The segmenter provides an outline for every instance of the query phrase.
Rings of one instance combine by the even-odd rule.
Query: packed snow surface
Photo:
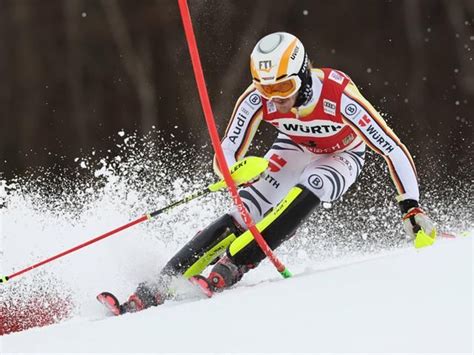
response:
[[[421,352],[472,353],[472,238],[460,236],[458,239],[441,241],[432,247],[419,250],[408,248],[367,258],[354,258],[311,265],[288,265],[296,275],[283,281],[268,263],[245,277],[241,285],[209,299],[194,298],[190,300],[172,302],[139,313],[107,318],[100,304],[96,305],[96,319],[75,319],[48,327],[32,329],[0,338],[1,352],[253,352]]]
[[[369,159],[359,180],[344,197],[330,208],[318,208],[292,238],[277,249],[277,255],[294,274],[294,278],[283,280],[268,261],[248,273],[236,287],[207,300],[187,283],[178,286],[179,299],[139,313],[112,318],[94,297],[106,289],[125,301],[140,282],[155,279],[162,265],[198,231],[232,207],[229,195],[216,193],[189,203],[83,249],[16,277],[0,287],[0,334],[13,330],[4,328],[6,311],[14,324],[18,316],[31,320],[31,303],[48,312],[63,303],[69,307],[59,318],[55,312],[51,317],[57,324],[0,336],[0,352],[371,352],[472,352],[472,237],[461,236],[462,231],[473,231],[472,185],[441,174],[440,179],[421,176],[423,207],[436,223],[440,231],[458,234],[457,238],[449,240],[440,238],[433,247],[417,250],[408,244],[401,230],[400,215],[385,163],[368,152]],[[118,153],[98,152],[90,157],[75,158],[77,169],[59,172],[46,169],[6,181],[0,179],[0,276],[11,274],[91,239],[202,189],[214,181],[211,164],[212,158],[200,147],[195,147],[199,154],[189,154],[189,148],[160,143],[160,136],[143,138],[120,131],[117,138]],[[19,314],[9,311],[13,308],[28,311]]]

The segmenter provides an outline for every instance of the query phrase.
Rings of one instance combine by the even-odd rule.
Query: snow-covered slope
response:
[[[341,260],[320,265],[288,265],[296,275],[291,279],[281,280],[269,264],[247,275],[240,286],[210,299],[197,299],[170,303],[140,313],[108,318],[100,305],[96,306],[97,319],[79,318],[55,325],[7,335],[0,338],[0,352],[292,352],[472,352],[473,329],[472,324],[472,237],[460,237],[454,240],[441,240],[432,247],[421,250],[408,248],[363,259]]]
[[[172,210],[153,221],[135,226],[107,239],[15,278],[0,287],[0,334],[58,320],[57,306],[66,309],[60,317],[70,319],[54,325],[0,336],[0,352],[52,351],[71,352],[212,352],[383,351],[468,352],[472,350],[472,243],[470,237],[439,241],[433,247],[418,251],[407,247],[401,234],[400,215],[387,183],[379,165],[385,163],[374,161],[367,163],[358,185],[330,209],[320,208],[303,224],[294,238],[278,248],[277,254],[295,275],[292,279],[282,280],[268,261],[246,275],[239,286],[209,300],[199,299],[198,295],[139,313],[116,318],[107,317],[104,309],[94,298],[99,291],[108,290],[124,300],[140,282],[154,279],[160,268],[186,241],[218,216],[226,212],[231,204],[228,194],[213,194]],[[65,171],[63,175],[48,170],[0,183],[0,238],[0,275],[9,275],[135,219],[143,214],[165,206],[215,181],[210,168],[201,162],[211,162],[210,157],[184,156],[180,147],[156,144],[160,140],[120,134],[121,155],[105,158],[77,158],[78,171]],[[473,229],[471,186],[443,176],[444,184],[425,185],[423,204],[441,230],[455,232]],[[186,282],[178,292],[196,292]]]

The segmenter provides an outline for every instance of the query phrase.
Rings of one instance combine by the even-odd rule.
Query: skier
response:
[[[267,35],[257,43],[250,56],[252,83],[238,100],[222,142],[222,147],[229,166],[243,158],[258,126],[262,120],[274,126],[279,133],[265,157],[269,162],[269,168],[258,181],[239,190],[240,197],[267,243],[273,249],[293,236],[298,226],[323,202],[332,202],[341,198],[356,180],[364,165],[366,145],[385,158],[398,194],[397,199],[401,210],[404,229],[419,247],[434,243],[436,231],[432,222],[419,205],[419,191],[414,163],[407,149],[390,129],[376,110],[360,93],[350,78],[341,71],[327,68],[313,69],[302,43],[292,34],[279,32]],[[168,296],[169,283],[176,275],[191,278],[210,293],[233,286],[248,271],[256,267],[265,256],[246,227],[238,211],[234,208],[201,231],[178,252],[165,266],[156,282],[140,284],[134,294],[121,306],[112,294],[104,293],[98,297],[116,314],[136,311],[163,303]],[[213,260],[214,264],[208,278],[199,275]],[[214,168],[217,174],[222,175],[215,159]]]

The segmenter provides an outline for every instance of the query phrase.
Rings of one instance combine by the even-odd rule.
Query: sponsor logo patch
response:
[[[339,84],[342,84],[344,80],[344,77],[342,75],[335,71],[331,71],[329,75],[329,79]]]
[[[234,144],[236,144],[239,140],[246,122],[249,116],[242,113],[240,110],[235,118],[236,126],[235,124],[234,128],[228,138]]]
[[[324,99],[323,102],[323,109],[325,113],[334,116],[336,116],[336,103],[327,99]]]
[[[254,105],[259,105],[261,102],[261,98],[258,94],[254,93],[252,94],[251,94],[249,98],[249,102]]]
[[[268,174],[264,174],[264,180],[267,182],[276,189],[278,189],[280,185],[280,183],[273,177]]]
[[[276,154],[274,154],[270,157],[269,162],[269,170],[272,172],[277,172],[281,170],[287,163],[287,161],[283,158],[280,156]]]
[[[321,189],[323,186],[323,180],[320,176],[316,174],[313,174],[309,176],[308,181],[309,185],[315,189]]]
[[[349,136],[344,137],[342,141],[345,146],[346,146],[350,143],[355,139],[355,136],[352,134],[347,135]]]
[[[269,114],[273,113],[277,111],[275,104],[271,101],[267,101],[267,111]]]
[[[267,60],[263,61],[259,61],[259,70],[262,71],[267,72],[267,73],[273,68],[271,60]]]
[[[364,113],[364,116],[358,121],[358,125],[361,127],[365,127],[371,122],[370,118],[366,115]]]
[[[374,126],[371,124],[366,130],[366,131],[371,138],[372,138],[371,141],[376,144],[383,151],[388,154],[390,154],[395,149],[391,142],[391,138],[390,140],[386,135],[381,133],[378,129],[378,128]]]
[[[357,107],[356,105],[351,103],[352,104],[350,104],[346,106],[344,111],[347,116],[350,117],[355,116],[357,112]]]
[[[295,60],[297,55],[299,51],[299,46],[296,46],[291,56],[291,59],[294,60]]]
[[[278,121],[280,130],[285,133],[302,137],[330,137],[338,133],[344,126],[328,120],[320,120],[310,121],[306,122],[293,119],[282,119],[278,119]]]

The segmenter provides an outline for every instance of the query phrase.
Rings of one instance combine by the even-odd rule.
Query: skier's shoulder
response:
[[[251,83],[244,91],[240,96],[237,101],[236,106],[239,106],[243,104],[245,105],[249,105],[253,108],[257,108],[261,106],[262,104],[262,98],[260,94],[253,83]]]
[[[328,83],[336,85],[344,85],[342,95],[356,96],[361,96],[360,92],[358,88],[352,79],[347,72],[335,68],[325,67],[323,68],[316,68],[312,69],[312,73],[318,77],[322,82]]]
[[[316,75],[321,81],[326,80],[329,82],[334,82],[338,84],[343,84],[346,79],[350,82],[353,82],[352,81],[349,75],[343,71],[335,68],[327,67],[323,67],[325,68],[312,68],[311,70],[313,75]]]

